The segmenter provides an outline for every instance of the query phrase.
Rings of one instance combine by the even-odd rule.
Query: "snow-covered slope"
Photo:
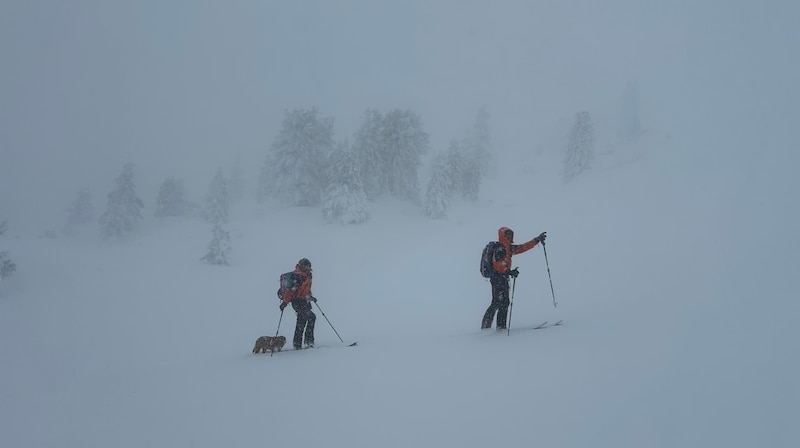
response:
[[[557,179],[557,153],[518,154],[498,179],[485,184],[478,204],[454,204],[446,220],[431,221],[409,203],[375,203],[371,221],[361,226],[324,226],[318,209],[279,209],[239,205],[232,225],[233,265],[219,268],[199,262],[210,236],[209,225],[196,221],[150,221],[136,234],[121,241],[101,242],[91,233],[75,239],[8,239],[4,242],[20,269],[1,286],[0,307],[0,445],[6,447],[253,447],[310,446],[339,447],[423,447],[548,446],[587,447],[794,446],[798,441],[798,330],[790,319],[799,315],[793,282],[759,261],[794,262],[790,255],[777,251],[769,234],[747,239],[738,232],[759,220],[739,209],[732,176],[700,176],[679,148],[647,138],[637,146],[599,155],[597,167],[566,186]],[[249,353],[257,336],[275,334],[280,315],[275,294],[279,273],[292,269],[301,256],[314,262],[314,291],[325,314],[346,342],[359,341],[358,347],[345,349],[318,310],[316,350],[256,356]],[[490,296],[489,285],[478,273],[479,252],[503,225],[514,228],[520,242],[548,230],[547,253],[558,307],[554,307],[542,247],[513,258],[522,273],[516,283],[510,334],[478,330]],[[290,310],[283,317],[279,333],[290,337],[295,319]],[[563,326],[541,330],[522,330],[540,322],[563,320]]]

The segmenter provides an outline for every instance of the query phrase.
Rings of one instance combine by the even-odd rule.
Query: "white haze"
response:
[[[493,141],[498,152],[528,151],[555,145],[564,135],[558,127],[578,110],[588,109],[598,123],[611,120],[627,82],[638,83],[643,123],[693,143],[690,151],[699,163],[732,163],[741,170],[754,158],[770,158],[789,151],[784,141],[797,113],[798,40],[793,21],[799,17],[795,2],[643,2],[639,1],[513,2],[250,2],[98,2],[81,0],[69,2],[6,2],[0,5],[0,183],[0,214],[11,220],[12,231],[41,233],[60,228],[64,210],[82,187],[88,187],[101,207],[123,163],[136,162],[142,198],[152,204],[161,182],[169,175],[183,179],[198,198],[219,165],[227,170],[238,154],[253,178],[276,134],[285,109],[319,107],[321,115],[335,118],[336,139],[352,138],[366,108],[408,108],[420,114],[431,137],[432,148],[445,150],[451,139],[460,139],[483,104],[492,116]]]
[[[795,2],[462,2],[74,2],[7,2],[0,5],[0,217],[10,228],[0,242],[19,270],[0,285],[0,446],[122,447],[315,446],[532,446],[603,447],[798,446],[800,411],[796,273],[800,267],[797,153],[793,129],[798,121],[800,46]],[[462,136],[482,104],[488,107],[498,169],[475,204],[454,203],[446,220],[430,221],[412,204],[383,201],[371,205],[372,220],[362,226],[324,226],[319,208],[283,209],[246,200],[233,210],[233,265],[215,268],[199,262],[211,234],[208,225],[194,219],[158,221],[152,215],[155,193],[166,176],[182,177],[198,199],[219,165],[227,169],[240,153],[251,185],[286,109],[315,106],[336,120],[337,139],[351,137],[367,108],[409,108],[421,114],[435,150]],[[302,256],[315,262],[315,291],[326,314],[346,341],[359,340],[359,347],[344,348],[319,312],[315,351],[255,357],[249,353],[256,336],[274,334],[277,323],[276,279]],[[547,229],[549,259],[558,306],[554,309],[541,248],[514,258],[522,273],[516,285],[511,336],[477,331],[490,289],[477,273],[478,252],[503,224],[525,240]],[[136,180],[148,216],[134,235],[105,243],[91,226],[73,237],[38,238],[62,227],[64,210],[82,186],[91,188],[99,212],[123,163],[136,162]],[[583,108],[594,116],[599,137],[596,167],[566,186],[557,177],[564,135],[573,114]],[[634,145],[613,142],[614,111],[627,82],[638,83],[645,136]],[[535,331],[513,330],[561,318],[565,326]],[[280,333],[289,336],[295,317],[285,314]]]

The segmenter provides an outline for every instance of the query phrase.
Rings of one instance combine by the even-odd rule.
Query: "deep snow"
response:
[[[800,406],[796,285],[791,276],[797,270],[797,243],[782,238],[797,222],[796,211],[776,206],[783,200],[776,189],[788,168],[731,161],[708,171],[678,142],[648,137],[638,144],[600,155],[596,167],[566,186],[556,176],[559,158],[521,154],[506,166],[505,179],[486,182],[478,204],[454,203],[447,219],[431,222],[414,205],[384,201],[372,205],[372,220],[360,226],[324,225],[319,210],[238,204],[234,211],[231,267],[208,266],[199,261],[210,238],[210,226],[198,220],[146,220],[135,234],[120,240],[100,241],[94,228],[72,238],[7,237],[3,242],[20,269],[0,286],[0,445],[7,447],[205,447],[322,446],[329,447],[524,446],[603,447],[797,446]],[[303,256],[314,262],[314,291],[324,312],[346,342],[359,341],[358,347],[345,348],[317,310],[317,350],[256,356],[249,353],[257,336],[274,334],[278,323],[277,278]],[[489,285],[478,273],[479,252],[503,224],[514,228],[519,242],[548,230],[547,251],[558,307],[554,307],[541,247],[513,258],[521,273],[516,285],[510,333],[479,331],[480,319],[490,299]],[[756,173],[757,184],[774,195],[758,195],[741,184],[743,166]],[[279,333],[291,337],[295,316],[285,313]],[[564,326],[533,331],[521,328],[563,319]]]

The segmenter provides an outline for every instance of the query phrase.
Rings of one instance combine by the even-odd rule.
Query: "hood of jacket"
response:
[[[513,230],[505,226],[498,229],[498,240],[502,245],[506,247],[510,247],[513,243]],[[510,238],[506,235],[510,233]]]

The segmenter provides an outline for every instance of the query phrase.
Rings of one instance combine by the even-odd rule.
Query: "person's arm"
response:
[[[543,242],[546,236],[546,232],[542,232],[540,235],[527,242],[520,245],[512,245],[511,250],[513,255],[523,253],[533,248],[541,242]]]

